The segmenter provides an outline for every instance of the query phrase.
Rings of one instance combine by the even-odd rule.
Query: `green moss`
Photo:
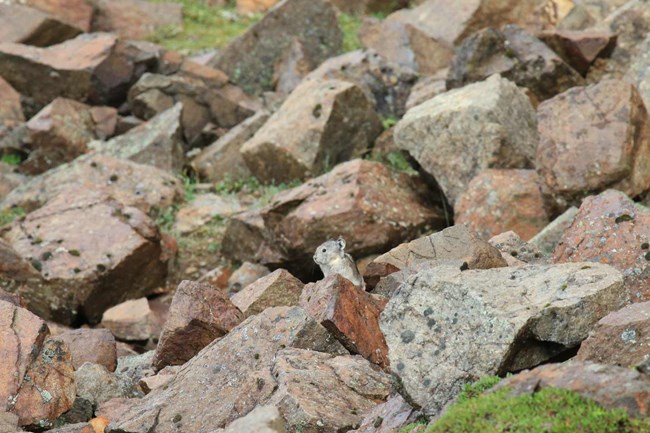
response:
[[[401,428],[398,432],[399,433],[410,433],[414,431],[415,430],[420,432],[422,427],[427,425],[427,422],[423,420],[424,421],[420,421],[413,423],[411,423]]]
[[[409,162],[405,153],[399,150],[397,151],[393,151],[386,154],[368,154],[364,158],[373,161],[380,162],[389,166],[393,170],[398,172],[402,172],[411,175],[418,175],[417,171],[413,168]]]
[[[183,5],[183,28],[165,27],[150,35],[149,40],[159,44],[168,49],[178,51],[185,54],[195,53],[203,50],[224,47],[233,39],[245,32],[249,27],[260,19],[262,15],[258,14],[250,16],[239,16],[232,5],[224,7],[210,6],[203,0],[174,0]],[[168,0],[150,0],[156,2],[160,2]]]
[[[21,162],[21,158],[19,155],[11,154],[7,154],[9,155],[4,155],[0,157],[0,161],[7,164],[16,166],[20,164]]]
[[[178,206],[172,205],[160,211],[155,221],[161,232],[168,234],[172,234],[172,228],[175,221],[175,217],[178,210]]]
[[[362,24],[362,18],[342,13],[338,17],[340,27],[343,33],[343,51],[346,52],[353,51],[362,48],[362,46],[358,34]]]
[[[495,386],[501,379],[500,377],[496,376],[486,376],[481,378],[477,381],[471,384],[464,385],[463,389],[459,395],[457,401],[460,403],[477,397],[482,394],[487,390]]]
[[[451,407],[426,433],[471,433],[480,432],[499,433],[503,432],[516,433],[638,433],[650,431],[650,420],[632,420],[624,410],[606,410],[595,402],[568,390],[550,388],[546,388],[532,395],[523,395],[515,397],[508,397],[508,390],[504,389],[464,400]]]
[[[23,217],[26,213],[24,209],[20,207],[14,207],[0,211],[0,227],[10,223],[19,218]]]
[[[192,202],[196,197],[196,186],[198,182],[194,176],[183,174],[181,178],[183,184],[185,195],[185,202]]]
[[[397,124],[398,120],[395,116],[390,116],[382,118],[382,125],[385,131],[391,128]]]

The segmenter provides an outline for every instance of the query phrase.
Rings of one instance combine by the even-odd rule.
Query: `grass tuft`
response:
[[[10,223],[19,218],[21,218],[26,215],[26,211],[20,207],[15,207],[0,211],[0,227],[4,226]]]
[[[343,52],[350,52],[362,48],[362,46],[358,34],[362,24],[361,18],[356,16],[340,13],[338,19],[339,25],[343,33]]]
[[[7,164],[15,166],[19,165],[21,162],[21,157],[18,155],[12,154],[8,154],[0,157],[0,161]]]

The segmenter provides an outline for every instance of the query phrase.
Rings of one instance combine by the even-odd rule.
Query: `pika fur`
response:
[[[352,257],[345,250],[346,243],[342,236],[335,240],[332,239],[325,242],[317,248],[313,257],[314,262],[319,265],[325,277],[334,274],[339,274],[350,281],[358,287],[364,288],[364,282],[358,269]]]

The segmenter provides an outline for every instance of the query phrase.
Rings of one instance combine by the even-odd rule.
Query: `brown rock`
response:
[[[420,77],[413,87],[406,103],[405,110],[409,110],[416,106],[421,104],[447,91],[446,80],[448,69],[444,69],[431,76]]]
[[[533,245],[521,239],[518,234],[513,231],[508,231],[495,236],[490,239],[489,243],[501,252],[502,256],[509,266],[522,266],[528,264],[545,264],[549,262],[547,257]]]
[[[590,361],[605,364],[612,364],[624,367],[634,367],[650,357],[650,301],[630,305],[618,311],[611,313],[603,318],[598,322],[588,338],[580,346],[576,359],[583,361]]]
[[[632,85],[616,80],[608,80],[592,86],[572,89],[540,105],[538,111],[538,120],[540,135],[540,143],[537,150],[536,165],[539,173],[560,209],[565,209],[571,205],[578,205],[583,197],[610,188],[618,189],[632,197],[639,195],[650,188],[650,159],[646,156],[650,151],[650,133],[648,115],[640,95]]]
[[[596,401],[600,405],[607,409],[623,409],[632,417],[647,417],[650,406],[650,377],[632,369],[622,367],[598,364],[590,362],[571,361],[560,364],[552,364],[541,366],[505,379],[491,390],[495,391],[505,387],[509,388],[511,396],[530,394],[547,387],[566,389],[577,393],[588,399]]]
[[[0,201],[6,196],[13,190],[19,186],[27,182],[27,177],[18,173],[17,172],[17,168],[15,166],[4,163],[0,161]]]
[[[19,419],[17,415],[7,412],[0,412],[0,431],[8,433],[13,433],[24,432],[18,425]]]
[[[276,4],[279,0],[236,0],[236,6],[237,12],[241,14],[251,14],[256,13],[265,12]]]
[[[0,41],[5,42],[18,43],[35,46],[44,47],[60,43],[75,37],[83,31],[79,28],[71,26],[55,18],[36,9],[18,4],[0,4]]]
[[[177,373],[180,366],[166,366],[160,371],[156,375],[144,377],[140,380],[139,384],[145,394],[148,394],[155,389],[163,387],[170,383],[175,377]]]
[[[265,241],[264,235],[265,229],[264,219],[258,210],[250,210],[235,215],[229,219],[223,238],[221,251],[224,256],[245,263],[251,260],[255,260],[258,250],[260,250]],[[228,286],[234,291],[239,291],[246,285],[241,285],[238,287],[232,287]]]
[[[238,269],[234,271],[228,280],[228,288],[230,292],[239,292],[245,287],[270,274],[269,268],[259,264],[248,262],[244,262]]]
[[[529,240],[549,223],[549,217],[544,207],[545,203],[540,188],[540,179],[534,170],[499,170],[491,169],[482,171],[470,182],[466,191],[458,197],[454,210],[454,220],[456,224],[464,224],[486,239],[503,232],[513,230],[525,240]]]
[[[159,323],[157,323],[156,317],[149,304],[147,298],[138,298],[140,299],[126,301],[110,308],[105,311],[102,316],[101,325],[109,330],[116,337],[121,340],[128,341],[138,341],[147,340],[159,332]]]
[[[0,292],[2,295],[2,300],[23,306],[19,295],[15,292],[25,286],[25,284],[40,281],[40,276],[37,270],[30,265],[29,261],[22,257],[7,242],[0,238]]]
[[[127,39],[144,39],[159,29],[167,26],[182,28],[183,22],[183,5],[171,2],[162,3],[158,2],[154,3],[142,0],[91,0],[95,10],[92,25],[93,31],[100,31],[115,32],[121,37]]]
[[[11,128],[25,121],[20,99],[20,94],[14,90],[9,83],[0,77],[0,92],[3,96],[0,102],[0,131],[4,128]]]
[[[216,339],[222,337],[242,321],[243,315],[235,305],[229,301],[225,294],[211,286],[189,281],[182,281],[178,287],[173,299],[168,318],[164,325],[152,364],[155,370],[160,370],[167,365],[180,365],[188,361],[206,346]]]
[[[409,424],[416,421],[418,412],[409,405],[400,394],[395,394],[388,398],[387,402],[377,405],[368,412],[364,414],[364,418],[357,430],[350,431],[353,433],[394,433]],[[417,431],[411,430],[411,433],[415,433]]]
[[[114,372],[117,364],[117,356],[115,339],[112,333],[107,329],[88,329],[82,328],[64,332],[56,336],[56,340],[62,340],[68,347],[71,353],[73,366],[76,371],[83,363],[88,362],[103,365],[110,372]]]
[[[592,63],[599,57],[606,57],[610,55],[616,45],[617,36],[611,32],[591,30],[592,31],[573,31],[552,30],[540,33],[539,38],[552,49],[568,64],[585,77]]]
[[[103,402],[98,405],[94,413],[99,417],[103,417],[111,421],[118,420],[122,413],[128,409],[134,402],[139,400],[134,398],[113,398]]]
[[[361,355],[370,361],[384,368],[389,367],[388,350],[384,337],[379,327],[379,317],[387,301],[374,296],[357,287],[345,278],[336,274],[330,276],[319,282],[306,285],[300,298],[300,306],[312,317],[322,325],[347,349],[352,353]]]
[[[26,0],[24,3],[31,7],[35,8],[50,14],[56,17],[62,21],[79,28],[85,32],[90,31],[90,26],[93,13],[93,9],[90,3],[86,0]]]
[[[360,88],[354,84],[337,80],[310,80],[299,86],[251,139],[241,147],[242,156],[252,173],[263,182],[286,182],[298,179],[302,179],[322,173],[332,166],[351,158],[361,156],[381,131],[381,122],[372,105]]]
[[[284,269],[279,269],[268,275],[260,278],[244,287],[242,290],[234,294],[231,299],[233,304],[240,309],[245,317],[258,314],[267,308],[279,306],[293,306],[298,304],[303,287],[303,283]]]
[[[208,193],[198,195],[189,203],[180,208],[175,216],[173,231],[180,234],[185,234],[190,233],[217,218],[225,219],[242,210],[242,206],[236,197]]]
[[[297,87],[305,76],[313,69],[315,65],[311,64],[302,44],[297,38],[291,44],[285,51],[276,63],[272,80],[272,86],[279,94],[287,95]]]
[[[228,281],[231,276],[233,272],[232,268],[225,266],[218,266],[202,276],[197,282],[207,284],[221,290],[226,291],[228,287]]]
[[[115,108],[106,106],[96,106],[90,108],[91,115],[94,123],[96,136],[100,139],[106,139],[112,137],[115,133],[117,128],[118,118],[119,117]]]
[[[650,212],[646,209],[638,206],[621,192],[613,190],[608,190],[598,195],[586,198],[571,225],[564,233],[555,251],[553,258],[555,262],[571,262],[592,261],[610,264],[622,272],[625,278],[625,287],[633,301],[650,300],[650,251],[647,246],[650,241]]]

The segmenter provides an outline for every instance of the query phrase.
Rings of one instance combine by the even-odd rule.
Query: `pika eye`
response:
[[[324,247],[322,250],[323,253],[327,251],[326,247],[325,249]]]

